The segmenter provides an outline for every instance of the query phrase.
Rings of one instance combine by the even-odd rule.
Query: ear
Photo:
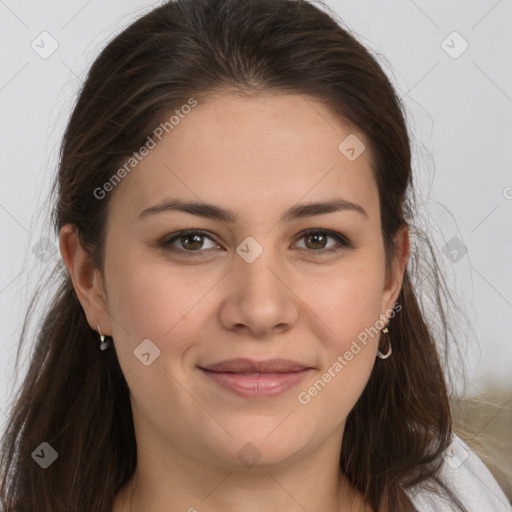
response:
[[[386,278],[381,307],[381,313],[387,317],[386,312],[392,310],[395,303],[399,295],[402,286],[403,278],[407,263],[409,259],[410,253],[409,226],[405,225],[399,229],[395,237],[395,256],[392,260]]]
[[[72,280],[75,291],[85,313],[88,322],[91,328],[97,331],[99,322],[101,329],[101,333],[109,336],[111,332],[106,298],[103,281],[100,271],[94,267],[90,253],[85,250],[79,240],[75,227],[71,224],[66,224],[60,231],[59,243],[61,255]]]

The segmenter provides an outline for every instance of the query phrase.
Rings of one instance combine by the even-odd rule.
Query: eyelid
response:
[[[295,239],[294,244],[306,236],[320,233],[337,240],[339,245],[338,247],[329,247],[322,249],[316,249],[300,248],[301,250],[313,255],[338,252],[344,249],[353,248],[352,242],[344,235],[335,231],[323,228],[309,228],[299,233]],[[181,236],[197,234],[204,238],[208,238],[218,245],[215,239],[216,237],[212,235],[207,231],[199,229],[186,229],[164,236],[158,243],[163,249],[189,256],[202,255],[211,249],[191,251],[172,247],[171,244],[178,240]]]

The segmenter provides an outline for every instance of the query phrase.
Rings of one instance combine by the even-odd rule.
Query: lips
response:
[[[214,363],[200,368],[214,372],[229,373],[285,373],[301,371],[311,367],[295,361],[284,359],[271,359],[263,361],[257,361],[245,358],[236,358]]]
[[[272,359],[264,361],[256,361],[248,359],[238,358],[219,362],[200,368],[205,375],[223,389],[244,398],[267,398],[277,396],[294,387],[309,373],[312,368],[298,362],[284,359]]]

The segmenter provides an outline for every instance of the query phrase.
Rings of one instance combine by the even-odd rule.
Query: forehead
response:
[[[176,197],[225,205],[237,211],[267,209],[295,203],[340,196],[347,200],[365,204],[365,209],[371,213],[377,193],[371,166],[369,146],[363,134],[353,129],[336,117],[319,101],[309,96],[265,94],[252,97],[223,93],[210,96],[181,117],[179,121],[133,169],[111,199],[113,208],[121,207],[131,219],[143,209],[169,197]],[[355,148],[357,158],[345,151],[351,147]]]

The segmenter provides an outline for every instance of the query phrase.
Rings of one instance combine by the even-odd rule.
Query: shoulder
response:
[[[458,436],[454,434],[450,445],[443,455],[443,463],[439,477],[466,507],[469,512],[480,512],[484,511],[501,512],[512,512],[512,506],[502,490],[488,469],[479,458]],[[418,486],[406,491],[416,508],[422,512],[451,512],[455,510],[448,501],[427,490],[424,486]]]

